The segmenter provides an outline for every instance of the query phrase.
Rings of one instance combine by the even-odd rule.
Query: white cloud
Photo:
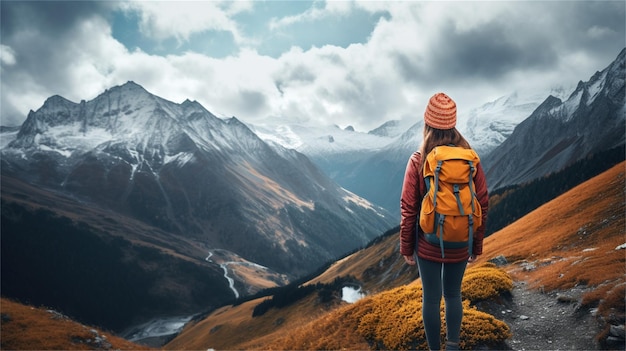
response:
[[[604,26],[601,26],[595,25],[588,29],[587,33],[590,38],[595,39],[601,39],[611,35],[615,33],[615,31],[611,29]]]
[[[176,38],[179,42],[188,41],[192,34],[213,30],[230,32],[236,42],[242,42],[243,38],[235,21],[231,19],[231,16],[243,11],[249,11],[251,7],[251,2],[209,1],[192,1],[188,2],[162,1],[133,1],[120,3],[121,8],[127,11],[136,11],[140,16],[140,30],[145,35],[159,40],[163,40],[171,37]]]
[[[50,34],[37,26],[25,26],[19,30],[7,31],[3,22],[1,111],[3,122],[23,120],[28,110],[38,108],[48,96],[59,94],[71,100],[91,99],[108,88],[132,80],[159,96],[179,103],[186,99],[197,100],[210,111],[220,116],[236,116],[245,121],[273,117],[318,121],[369,130],[390,119],[420,118],[427,99],[436,91],[446,91],[457,101],[460,113],[518,89],[541,91],[557,85],[574,84],[606,66],[616,57],[624,42],[623,28],[617,28],[604,15],[599,19],[590,18],[573,4],[494,2],[482,3],[395,2],[329,2],[275,24],[285,25],[315,18],[322,24],[324,16],[344,16],[348,29],[351,10],[364,9],[372,14],[385,11],[365,43],[357,43],[344,47],[324,45],[306,50],[295,46],[275,58],[259,54],[257,50],[241,47],[236,54],[220,59],[193,52],[164,55],[150,54],[138,49],[130,51],[112,37],[110,24],[105,21],[106,16],[82,16],[75,19],[70,28]],[[242,39],[232,14],[251,10],[252,2],[134,2],[121,4],[129,11],[139,11],[144,30],[155,38],[176,38],[183,41],[191,39],[193,33],[210,30],[230,31]],[[573,12],[582,18],[562,28],[562,16],[573,17]],[[559,9],[567,4],[569,11],[565,16]]]
[[[313,5],[304,12],[297,15],[287,16],[279,18],[273,18],[270,20],[269,27],[271,30],[275,30],[290,26],[297,23],[308,22],[322,21],[327,18],[339,16],[346,17],[357,8],[361,8],[368,11],[376,12],[375,7],[357,6],[354,1],[334,1],[315,1]]]
[[[10,46],[4,45],[0,45],[0,63],[3,65],[11,66],[15,64],[16,62],[15,52]]]

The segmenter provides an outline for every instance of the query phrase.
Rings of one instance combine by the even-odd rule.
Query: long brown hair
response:
[[[453,145],[469,149],[470,145],[467,141],[456,128],[449,129],[445,130],[433,128],[425,124],[424,129],[423,142],[420,150],[422,157],[424,157],[437,146],[446,145]]]

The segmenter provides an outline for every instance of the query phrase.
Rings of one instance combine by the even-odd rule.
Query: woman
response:
[[[423,287],[423,321],[427,340],[430,350],[440,350],[441,343],[440,336],[441,325],[440,304],[442,293],[445,301],[446,340],[446,350],[458,350],[463,312],[461,296],[461,282],[468,262],[472,262],[481,254],[488,207],[488,192],[484,172],[479,162],[474,179],[477,198],[482,208],[482,224],[474,234],[471,257],[468,248],[446,248],[444,258],[440,247],[426,241],[418,219],[422,200],[426,192],[422,160],[435,146],[452,145],[470,149],[470,145],[456,129],[456,103],[444,93],[436,93],[429,101],[424,114],[424,138],[421,150],[410,157],[406,169],[401,197],[401,226],[400,233],[401,253],[408,265],[418,265]]]

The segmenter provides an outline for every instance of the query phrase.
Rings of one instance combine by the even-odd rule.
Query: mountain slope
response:
[[[601,349],[624,349],[623,332],[620,340],[619,331],[624,329],[625,314],[624,297],[626,293],[625,254],[626,240],[624,236],[626,205],[626,199],[624,195],[626,162],[617,165],[538,208],[521,219],[485,239],[485,254],[480,257],[479,262],[498,257],[510,263],[506,267],[507,272],[523,285],[541,292],[539,298],[527,302],[531,306],[545,300],[546,305],[534,310],[540,314],[542,310],[549,311],[541,322],[519,323],[519,333],[529,333],[527,345],[547,345],[540,341],[548,333],[559,333],[557,339],[568,340],[566,344],[555,344],[551,346],[563,349],[590,349],[574,343],[579,338],[588,338],[582,344],[589,345],[589,339],[593,338],[595,346]],[[563,320],[555,315],[564,313],[572,313],[567,320],[575,325],[569,326],[560,322],[553,324],[552,320]],[[549,307],[562,305],[564,300],[574,302],[575,309],[555,310]],[[528,293],[522,292],[520,300]]]
[[[559,170],[572,163],[589,155],[624,145],[626,139],[624,131],[626,118],[624,80],[625,72],[626,48],[618,56],[615,61],[603,70],[595,74],[586,82],[581,82],[565,102],[551,95],[525,120],[516,127],[513,134],[483,160],[490,190],[509,185],[523,183]]]
[[[356,132],[350,129],[341,129],[336,126],[321,127],[304,124],[287,124],[281,121],[275,121],[269,120],[264,123],[250,126],[262,139],[276,142],[286,147],[295,149],[304,154],[309,158],[324,172],[344,188],[386,209],[393,214],[398,215],[393,210],[398,201],[387,202],[388,198],[379,194],[395,187],[397,183],[381,185],[379,180],[386,179],[386,166],[379,162],[371,163],[372,158],[404,132],[400,123],[396,121],[391,121],[368,133]]]
[[[0,235],[2,295],[35,305],[46,305],[82,323],[120,332],[131,325],[164,315],[191,315],[203,310],[220,305],[233,298],[220,265],[205,263],[206,246],[192,240],[173,237],[170,233],[130,218],[59,193],[36,187],[11,177],[3,176],[1,191],[1,237]]]
[[[624,194],[626,162],[617,165],[536,209],[524,217],[485,239],[485,254],[480,257],[479,262],[501,255],[514,264],[510,271],[516,278],[527,280],[534,287],[542,287],[546,290],[567,289],[582,284],[597,288],[608,285],[614,286],[625,282],[624,269],[625,255],[620,245],[625,243],[624,233],[626,206]],[[525,263],[531,264],[534,268],[525,270],[521,269]]]
[[[583,285],[587,292],[580,301],[579,318],[588,313],[591,307],[597,306],[606,324],[612,307],[619,306],[611,296],[624,284],[624,266],[623,239],[625,204],[624,193],[626,163],[622,163],[553,200],[485,240],[485,252],[473,266],[479,266],[500,255],[504,256],[508,262],[503,268],[518,281],[527,281],[531,287],[545,292],[558,291],[566,295],[569,289]],[[279,309],[271,309],[261,317],[252,317],[253,310],[263,299],[254,300],[238,306],[225,306],[203,319],[190,324],[176,339],[166,345],[164,349],[200,349],[211,347],[230,349],[273,349],[308,348],[302,345],[332,345],[344,348],[366,349],[371,347],[364,338],[352,339],[358,334],[356,324],[346,327],[348,321],[352,322],[357,310],[350,305],[333,303],[321,304],[317,296],[309,296],[290,306]],[[354,276],[364,286],[384,287],[385,290],[365,289],[374,301],[384,295],[390,305],[398,306],[405,296],[399,289],[408,293],[414,284],[401,279],[386,285],[380,285],[380,280],[394,279],[393,272],[410,280],[398,250],[398,238],[395,234],[334,264],[310,283],[328,283],[342,276]],[[518,335],[515,340],[538,339],[539,335]],[[568,325],[559,325],[555,327],[567,332]],[[388,331],[390,339],[396,329],[391,327]],[[377,259],[382,252],[388,252]],[[547,306],[537,306],[543,310]]]

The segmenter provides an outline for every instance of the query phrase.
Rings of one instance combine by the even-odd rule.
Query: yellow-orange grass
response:
[[[380,348],[398,350],[415,349],[427,349],[421,313],[422,305],[422,292],[421,279],[409,284],[364,298],[351,305],[341,307],[325,315],[262,347],[263,349],[284,350],[336,350],[340,349],[351,350],[375,349]],[[470,306],[469,300],[464,301],[464,318],[462,324],[462,347],[470,347],[482,344],[498,344],[511,336],[509,327],[505,323],[486,313],[477,310]],[[507,274],[492,266],[479,266],[468,270],[469,280],[478,279],[482,275],[504,277],[504,281],[511,281]],[[445,331],[444,305],[442,301],[441,309],[442,319],[442,337]],[[467,284],[467,290],[481,285]],[[490,282],[499,282],[500,278],[486,280]],[[481,270],[478,274],[472,274],[472,269]],[[497,292],[499,288],[489,288],[488,291]]]
[[[462,294],[463,298],[473,301],[483,300],[498,296],[502,293],[513,289],[513,281],[510,275],[503,270],[496,268],[495,264],[485,263],[468,268],[463,278],[462,287]]]
[[[559,197],[540,207],[514,223],[485,239],[484,252],[479,261],[485,261],[499,255],[504,255],[510,262],[517,263],[509,266],[508,270],[515,280],[525,280],[533,287],[546,290],[567,289],[582,283],[592,287],[605,286],[612,287],[625,281],[626,250],[616,250],[617,246],[623,244],[626,240],[624,235],[625,223],[624,171],[626,163],[622,162],[608,171],[578,186]],[[522,269],[519,260],[533,264],[536,268],[528,270]]]
[[[93,340],[95,336],[90,330],[95,328],[88,327],[47,311],[45,308],[36,308],[18,303],[3,297],[0,301],[0,308],[2,316],[2,322],[0,326],[0,348],[4,350],[90,350],[97,349],[96,345],[86,341]],[[111,344],[111,349],[126,350],[147,350],[151,348],[142,346],[104,332],[98,331],[99,336],[106,335],[106,341]]]

